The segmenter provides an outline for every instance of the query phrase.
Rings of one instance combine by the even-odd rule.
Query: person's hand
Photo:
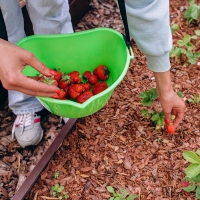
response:
[[[26,94],[34,96],[44,96],[51,97],[56,95],[56,90],[58,90],[57,86],[48,85],[37,81],[29,77],[27,77],[22,74],[22,70],[27,66],[25,65],[30,65],[41,73],[47,76],[50,76],[49,69],[37,59],[36,58],[32,53],[1,39],[0,40],[0,79],[4,88],[8,90],[14,90],[19,91]]]
[[[173,90],[166,95],[160,93],[159,97],[159,101],[163,109],[164,113],[165,120],[166,119],[171,119],[171,115],[175,115],[174,127],[176,128],[182,120],[184,116],[185,106],[184,102]]]
[[[174,124],[175,128],[179,125],[183,118],[184,117],[185,105],[184,101],[175,93],[172,87],[172,85],[170,75],[170,71],[166,71],[168,72],[154,72],[155,77],[156,81],[156,87],[159,97],[159,101],[163,109],[165,119],[171,119],[171,115],[175,115],[175,119]]]

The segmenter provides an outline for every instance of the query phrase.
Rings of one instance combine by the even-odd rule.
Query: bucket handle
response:
[[[127,19],[125,4],[125,1],[123,0],[116,0],[118,1],[118,5],[120,10],[121,15],[125,30],[125,34],[126,35],[122,34],[124,38],[127,48],[128,46],[129,52],[130,53],[131,53],[130,57],[133,58],[133,54],[132,45],[130,39],[129,29]]]
[[[129,53],[129,58],[132,59],[134,58],[134,55],[132,47],[130,47],[129,49],[128,47]]]

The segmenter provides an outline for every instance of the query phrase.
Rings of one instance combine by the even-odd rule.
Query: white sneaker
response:
[[[17,115],[12,130],[12,136],[14,139],[14,135],[15,136],[20,146],[24,148],[25,146],[36,145],[40,142],[43,136],[43,131],[40,122],[40,116],[36,116],[38,115],[34,113],[27,113],[29,114]]]

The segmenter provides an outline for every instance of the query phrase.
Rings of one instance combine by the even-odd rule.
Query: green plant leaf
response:
[[[107,186],[107,188],[108,192],[113,193],[115,193],[114,188],[111,186]]]
[[[187,187],[186,187],[182,189],[187,192],[191,192],[191,191],[195,190],[196,186],[195,183],[194,185],[190,185]]]
[[[193,180],[193,182],[199,183],[200,181],[200,174],[199,174],[191,180]]]
[[[200,30],[195,30],[195,34],[198,36],[200,36]]]
[[[153,88],[149,90],[149,92],[151,96],[152,99],[156,99],[158,96],[157,90],[154,88]]]
[[[200,187],[199,185],[196,189],[196,196],[199,200],[200,198]]]
[[[183,39],[184,45],[186,45],[190,42],[191,38],[191,36],[187,34],[186,34]]]
[[[192,55],[196,58],[199,58],[200,57],[200,53],[198,52],[196,52]]]
[[[199,16],[199,9],[197,5],[195,5],[192,7],[191,14],[190,16],[194,19],[197,20]]]
[[[192,163],[194,164],[190,164],[186,169],[186,173],[187,177],[192,178],[196,177],[200,172],[200,165],[196,163]]]
[[[159,114],[158,113],[154,113],[151,118],[152,121],[157,121],[159,118]]]
[[[150,106],[153,102],[153,100],[152,100],[148,97],[142,99],[142,104],[145,106]]]
[[[127,199],[128,200],[132,200],[138,197],[137,195],[133,194],[132,194],[128,196]]]
[[[179,25],[177,24],[173,24],[169,27],[171,28],[171,32],[174,33],[176,29],[177,31],[179,29]]]
[[[142,92],[139,94],[139,98],[145,98],[149,96],[148,93],[149,92]]]
[[[183,156],[185,159],[186,160],[192,163],[196,163],[200,164],[200,159],[197,155],[197,154],[191,151],[186,150],[186,151],[183,152]]]
[[[187,51],[186,56],[189,58],[193,58],[193,54],[192,51]]]
[[[196,58],[191,58],[187,61],[191,64],[195,64],[196,62]]]
[[[60,193],[63,191],[64,187],[65,186],[62,186],[58,187],[58,188],[57,192]]]
[[[200,155],[200,147],[196,152],[196,154]]]
[[[190,178],[186,176],[185,179],[187,181],[191,183],[195,183],[195,182],[194,178]],[[196,175],[195,179],[197,177]]]
[[[183,97],[183,93],[181,92],[177,92],[177,94],[181,99]]]
[[[159,118],[157,121],[157,124],[160,126],[164,125],[165,121],[164,118],[160,117]]]
[[[180,57],[180,56],[182,52],[182,48],[180,48],[176,47],[173,52],[174,55],[178,57]]]
[[[121,194],[124,198],[126,197],[128,193],[127,192],[125,189],[120,188],[119,190]]]
[[[194,101],[190,98],[189,98],[186,100],[190,103]]]

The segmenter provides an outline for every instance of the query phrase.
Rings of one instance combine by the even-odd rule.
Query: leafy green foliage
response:
[[[59,172],[55,172],[54,175],[54,179],[57,179],[59,176]]]
[[[177,24],[173,24],[169,27],[171,28],[171,32],[173,33],[177,30],[179,29],[179,25]]]
[[[150,110],[151,111],[146,110],[142,110],[141,112],[143,116],[143,117],[148,118],[150,118],[152,122],[156,125],[156,129],[159,130],[160,128],[164,128],[165,121],[164,118],[164,113],[163,111],[159,112],[157,112]]]
[[[181,98],[183,98],[183,93],[181,92],[177,92],[177,95]]]
[[[53,186],[52,187],[52,192],[53,196],[58,197],[60,199],[65,199],[69,198],[69,197],[66,192],[63,192],[64,188],[64,186],[59,186],[61,185],[57,184]]]
[[[180,57],[181,57],[182,54],[186,54],[185,55],[187,59],[187,62],[191,64],[195,64],[197,60],[200,56],[200,53],[198,52],[193,52],[194,46],[191,41],[192,39],[194,40],[198,39],[198,37],[200,34],[200,30],[196,30],[195,33],[195,35],[191,36],[187,34],[184,36],[183,40],[178,40],[176,48],[174,45],[170,53],[170,57],[175,57],[173,56]]]
[[[189,184],[185,187],[183,187],[183,190],[187,192],[192,192],[196,190],[196,198],[199,199],[200,199],[200,159],[199,157],[200,153],[200,149],[199,149],[195,152],[189,151],[187,150],[183,152],[183,156],[185,160],[191,163],[186,169],[186,177],[183,179]]]
[[[145,106],[150,106],[158,96],[157,92],[155,88],[154,88],[150,89],[151,90],[145,92],[141,92],[139,95],[139,98],[143,99],[142,100],[142,104]]]
[[[194,99],[189,98],[186,100],[190,103],[192,103],[196,105],[200,102],[199,96],[200,95],[196,94],[194,95]]]
[[[199,21],[200,17],[200,5],[197,5],[195,2],[195,0],[189,0],[189,6],[187,10],[186,10],[184,14],[184,18],[186,18],[189,24],[193,22],[194,20]]]
[[[112,186],[107,186],[107,189],[110,194],[111,192],[112,197],[111,195],[110,200],[133,200],[138,197],[136,196],[138,195],[132,194],[130,194],[130,196],[126,190],[121,188],[117,191],[116,192]]]

